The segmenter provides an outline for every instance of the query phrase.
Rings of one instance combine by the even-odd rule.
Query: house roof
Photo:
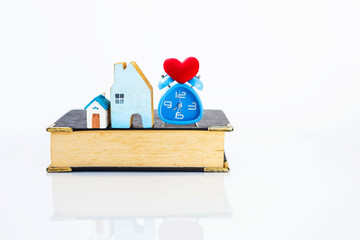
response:
[[[133,67],[141,78],[142,78],[145,83],[151,91],[151,93],[153,93],[153,89],[152,86],[144,74],[136,63],[137,62],[133,61],[131,62],[130,63],[128,67],[126,63],[127,62],[119,62],[114,64],[114,66],[117,65],[122,65],[122,69],[125,71],[127,71],[130,65],[134,66]]]
[[[96,101],[106,110],[108,110],[110,107],[110,102],[105,96],[100,94],[101,95],[99,95],[93,99],[90,103],[88,103],[84,109],[86,110],[94,101]]]

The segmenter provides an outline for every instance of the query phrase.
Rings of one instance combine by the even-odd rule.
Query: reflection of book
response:
[[[154,218],[158,217],[169,218],[183,218],[189,217],[194,218],[207,217],[224,218],[231,217],[231,210],[224,187],[224,174],[190,173],[140,173],[136,174],[122,173],[65,173],[51,175],[52,180],[54,213],[53,219],[59,220],[64,219],[115,219]]]
[[[172,125],[164,124],[155,113],[154,127],[149,129],[141,129],[141,122],[135,115],[132,128],[128,129],[115,129],[110,126],[106,129],[86,129],[86,114],[85,110],[71,110],[47,129],[51,134],[51,164],[47,171],[54,172],[85,170],[130,170],[201,171],[229,171],[228,165],[224,157],[224,144],[225,132],[233,130],[222,110],[205,110],[202,120],[196,125]]]

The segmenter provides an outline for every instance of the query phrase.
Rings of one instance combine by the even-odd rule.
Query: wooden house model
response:
[[[135,62],[131,62],[128,66],[125,62],[121,62],[114,65],[114,82],[111,88],[111,124],[112,128],[128,128],[132,125],[133,115],[138,113],[142,119],[143,128],[152,128],[154,122],[153,99],[153,90],[152,86]]]
[[[103,95],[101,94],[96,97],[85,107],[87,120],[87,128],[99,128],[104,129],[108,127],[110,120],[110,113],[109,115],[110,107],[110,101]]]

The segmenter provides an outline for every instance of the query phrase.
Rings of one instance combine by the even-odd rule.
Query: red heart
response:
[[[189,57],[182,62],[181,63],[178,59],[172,58],[166,59],[163,65],[165,71],[171,78],[175,80],[179,83],[185,83],[191,79],[198,73],[199,67],[199,61],[194,57]]]

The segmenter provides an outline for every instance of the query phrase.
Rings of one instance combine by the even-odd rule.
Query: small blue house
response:
[[[143,127],[146,128],[151,128],[154,122],[153,103],[153,90],[152,86],[149,82],[136,63],[132,62],[127,66],[125,62],[123,62],[114,64],[114,82],[111,88],[111,122],[112,128],[129,128],[132,124],[133,114],[137,114],[141,115]]]
[[[110,101],[103,95],[101,94],[96,97],[90,102],[89,102],[85,108],[85,109],[87,113],[87,128],[101,128],[103,129],[108,127],[110,120],[110,113],[109,115],[110,107]]]

